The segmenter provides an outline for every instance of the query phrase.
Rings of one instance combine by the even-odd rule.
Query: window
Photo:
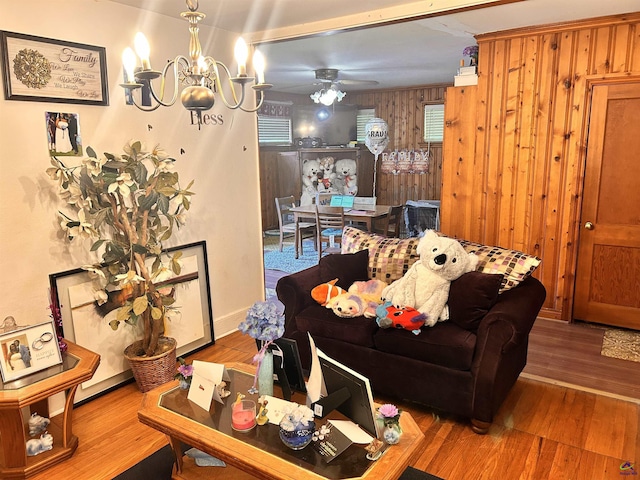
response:
[[[292,139],[291,103],[277,102],[265,102],[258,112],[258,133],[260,145],[291,145]]]
[[[359,109],[357,112],[357,121],[356,119],[357,127],[357,143],[365,143],[366,138],[365,131],[365,125],[372,119],[376,117],[374,107],[369,109]]]
[[[443,142],[444,122],[444,104],[424,104],[423,140],[427,143],[434,142]]]

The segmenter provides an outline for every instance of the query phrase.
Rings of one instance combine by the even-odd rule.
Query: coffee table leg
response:
[[[174,454],[175,458],[176,473],[179,474],[183,471],[183,454],[181,441],[169,435],[167,435],[170,445]]]

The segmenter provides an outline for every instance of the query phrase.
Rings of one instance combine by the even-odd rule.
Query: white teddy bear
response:
[[[350,159],[340,159],[335,162],[335,170],[341,184],[344,184],[344,195],[357,195],[357,178],[356,171],[357,165],[356,160]]]
[[[317,190],[318,182],[318,173],[320,170],[320,163],[316,160],[305,160],[302,165],[302,188],[300,204],[303,205],[311,205],[313,202],[313,198]]]
[[[438,321],[448,320],[448,310],[446,306],[451,282],[464,274],[476,269],[478,262],[478,257],[474,254],[467,253],[459,242],[450,238],[438,236],[434,230],[428,230],[420,240],[417,249],[420,260],[413,264],[403,277],[395,281],[385,288],[382,295],[384,299],[400,307],[412,307],[428,316],[425,325],[433,327]]]

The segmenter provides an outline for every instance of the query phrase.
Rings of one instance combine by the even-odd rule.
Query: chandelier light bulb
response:
[[[246,43],[242,37],[239,37],[235,44],[234,53],[236,61],[238,64],[238,77],[247,76],[246,65],[248,54],[248,47]]]
[[[253,55],[253,66],[256,72],[257,84],[265,84],[265,78],[264,73],[266,64],[264,56],[260,51],[256,49]]]
[[[125,83],[134,82],[135,80],[134,72],[137,60],[134,52],[129,46],[122,52],[122,60],[125,71]]]
[[[148,42],[145,36],[142,32],[138,32],[134,38],[134,44],[135,50],[138,56],[141,60],[143,70],[151,70],[150,61],[150,47]]]

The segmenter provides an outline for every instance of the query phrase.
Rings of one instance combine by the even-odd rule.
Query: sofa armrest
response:
[[[543,285],[533,277],[529,277],[517,287],[503,293],[499,296],[497,301],[480,323],[477,333],[477,341],[482,351],[484,345],[492,344],[498,348],[502,354],[528,341],[528,336],[546,297],[546,291]]]
[[[286,276],[279,279],[276,285],[276,292],[278,299],[285,305],[285,338],[290,331],[296,330],[295,323],[295,318],[297,314],[306,308],[316,303],[311,296],[311,290],[321,283],[320,269],[318,265]]]
[[[476,349],[472,365],[472,372],[475,379],[472,420],[491,423],[495,412],[501,404],[526,364],[528,345],[528,336],[546,297],[545,287],[536,279],[529,277],[518,286],[501,294],[498,300],[481,322],[477,332]]]

